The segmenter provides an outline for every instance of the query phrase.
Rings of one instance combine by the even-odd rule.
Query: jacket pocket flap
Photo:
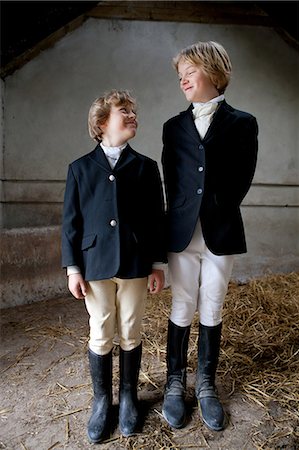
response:
[[[97,234],[89,234],[91,235],[87,235],[82,238],[81,249],[81,250],[85,250],[91,247],[94,243],[96,239]]]

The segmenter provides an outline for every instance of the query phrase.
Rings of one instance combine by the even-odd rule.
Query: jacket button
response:
[[[111,174],[109,177],[109,179],[111,182],[115,180],[115,176]]]
[[[201,143],[199,146],[199,150],[204,150],[204,147]]]
[[[113,227],[115,227],[117,225],[117,221],[113,219],[113,220],[110,221],[110,225]]]
[[[200,187],[197,191],[197,194],[202,194],[202,190]]]
[[[198,169],[199,172],[201,172],[205,169],[201,166],[199,166]]]

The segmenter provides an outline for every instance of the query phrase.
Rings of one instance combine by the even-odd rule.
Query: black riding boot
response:
[[[218,361],[220,346],[222,324],[220,323],[219,325],[212,327],[205,326],[200,323],[199,332],[198,357],[198,366],[196,384],[196,396],[198,400],[201,416],[203,421],[211,430],[218,431],[222,430],[224,427],[224,412],[221,404],[217,396],[215,385],[215,377]]]
[[[120,377],[119,400],[119,425],[122,435],[127,437],[131,435],[135,432],[139,422],[137,391],[137,387],[140,367],[142,350],[142,343],[139,346],[130,351],[125,351],[120,348]]]
[[[105,438],[108,433],[109,425],[109,418],[112,402],[112,351],[106,355],[100,356],[89,349],[89,357],[90,371],[93,385],[94,395],[92,414],[89,420],[88,425],[87,432],[90,443],[99,443]]]
[[[170,426],[176,428],[180,428],[184,425],[186,418],[186,411],[184,399],[186,386],[186,379],[187,357],[188,343],[190,332],[190,326],[184,327],[179,327],[169,320],[168,326],[167,349],[167,382],[165,387],[164,400],[162,408],[162,414]]]

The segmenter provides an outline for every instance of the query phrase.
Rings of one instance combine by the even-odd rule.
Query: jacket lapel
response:
[[[193,105],[191,104],[188,109],[180,114],[180,119],[179,123],[189,135],[191,135],[194,140],[198,143],[200,142],[200,137],[195,125],[194,120],[192,114]]]
[[[109,163],[102,148],[101,147],[99,143],[97,146],[89,155],[90,158],[103,169],[106,171],[111,172],[111,168]]]
[[[132,149],[128,143],[122,152],[120,157],[115,166],[114,169],[112,169],[101,146],[99,144],[89,155],[89,157],[104,170],[108,172],[120,170],[136,158]]]
[[[113,169],[117,171],[122,169],[133,161],[136,157],[134,154],[134,152],[128,143],[127,145],[122,152],[120,157],[116,164],[115,168]]]
[[[214,136],[223,126],[225,121],[230,119],[230,111],[231,107],[227,104],[225,99],[220,105],[215,114],[211,124],[208,129],[203,141],[209,140],[211,136]],[[180,125],[184,128],[187,133],[193,137],[197,142],[201,142],[201,139],[197,130],[195,124],[192,113],[193,105],[191,104],[187,110],[181,113],[180,118]]]
[[[215,136],[216,133],[217,135],[218,130],[223,128],[224,125],[225,127],[225,121],[229,120],[230,116],[230,106],[226,103],[225,99],[220,105],[216,112],[204,138],[203,141],[207,141],[209,140],[211,136]]]

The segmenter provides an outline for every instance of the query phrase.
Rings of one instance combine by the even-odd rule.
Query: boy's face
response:
[[[191,63],[185,60],[181,60],[178,65],[178,74],[180,82],[180,87],[189,102],[206,102],[219,95],[218,91],[209,78],[200,66]]]
[[[134,137],[136,133],[138,123],[136,117],[136,113],[130,105],[121,105],[117,106],[113,105],[112,104],[109,117],[105,123],[100,126],[103,132],[102,138],[104,143],[106,143],[111,146],[116,146],[121,145],[126,142],[130,139]]]

